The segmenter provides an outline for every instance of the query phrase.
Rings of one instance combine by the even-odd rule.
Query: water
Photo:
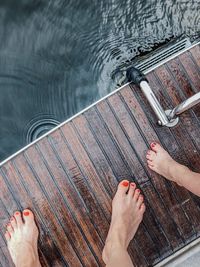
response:
[[[141,53],[149,51],[156,46],[182,34],[195,37],[200,35],[200,1],[178,1],[166,0],[152,1],[96,0],[91,1],[81,0],[16,0],[1,0],[0,5],[0,120],[1,127],[0,134],[0,160],[4,159],[26,145],[32,140],[79,111],[116,88],[116,82],[111,79],[112,72],[123,62],[132,58]]]

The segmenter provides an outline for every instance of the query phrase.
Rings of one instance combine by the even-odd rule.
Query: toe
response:
[[[147,163],[149,167],[153,167],[154,166],[152,161],[151,160],[147,160]]]
[[[6,231],[5,236],[7,242],[9,242],[11,238],[11,236],[8,231]]]
[[[27,209],[26,208],[23,212],[23,217],[25,224],[28,224],[34,222],[34,216],[31,210]]]
[[[125,195],[127,192],[129,188],[129,181],[128,180],[124,180],[120,182],[118,186],[117,193],[115,194],[120,195]]]
[[[151,148],[154,152],[158,152],[159,150],[160,148],[161,150],[161,147],[159,143],[154,142],[152,143],[151,144]]]
[[[128,192],[128,197],[129,195],[132,200],[132,196],[133,197],[136,186],[136,184],[132,182],[133,183],[130,183],[129,191]]]
[[[134,193],[133,198],[136,202],[137,201],[140,194],[140,189],[136,189]]]
[[[147,154],[146,157],[146,159],[152,161],[152,156],[149,154]]]
[[[21,213],[22,212],[16,211],[14,214],[15,219],[18,227],[22,226],[23,224]]]
[[[15,217],[11,217],[10,222],[13,229],[14,231],[17,227],[17,223]]]
[[[138,198],[137,204],[138,208],[140,208],[144,201],[144,198],[141,194]]]
[[[11,223],[8,223],[7,226],[7,230],[9,233],[10,234],[14,233],[13,232],[13,229]]]
[[[146,155],[146,158],[152,160],[154,160],[156,156],[156,152],[152,151],[154,150],[149,150]]]
[[[143,203],[140,208],[140,210],[142,213],[143,214],[145,212],[146,208],[144,203]]]

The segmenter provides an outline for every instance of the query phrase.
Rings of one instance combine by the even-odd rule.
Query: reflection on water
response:
[[[191,36],[198,36],[200,28],[199,0],[193,1],[171,1],[161,0],[157,1],[103,0],[96,0],[90,1],[84,0],[1,0],[0,5],[0,117],[1,128],[0,135],[0,161],[10,155],[30,141],[26,134],[35,125],[40,125],[40,120],[57,121],[61,122],[109,92],[116,87],[111,78],[111,73],[123,62],[143,52],[151,50],[155,45],[184,33]],[[42,134],[49,124],[42,129],[34,129],[33,132]],[[55,125],[51,124],[49,129]]]

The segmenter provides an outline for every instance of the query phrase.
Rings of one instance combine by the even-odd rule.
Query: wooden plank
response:
[[[110,166],[111,163],[108,157],[106,158],[104,154],[98,145],[98,144],[91,132],[89,128],[89,126],[84,116],[82,115],[73,120],[72,125],[73,126],[80,141],[84,147],[85,150],[89,156],[93,163],[97,172],[100,177],[104,177],[103,182],[104,182],[104,186],[109,193],[112,199],[113,198],[116,191],[116,188],[119,182],[118,177],[116,177]]]
[[[193,61],[194,61],[199,68],[200,68],[200,45],[197,45],[195,46],[189,50],[189,51],[192,56]]]
[[[194,91],[199,92],[200,85],[200,73],[198,65],[199,63],[198,59],[196,59],[198,63],[196,64],[195,63],[197,62],[194,62],[190,55],[191,55],[189,51],[187,51],[179,56],[179,59],[182,65],[190,80],[190,81],[193,85],[196,90]]]
[[[103,247],[103,244],[90,219],[87,215],[87,210],[85,209],[83,210],[83,202],[79,201],[79,197],[76,191],[68,181],[67,175],[62,167],[55,154],[52,148],[51,148],[47,139],[42,139],[38,144],[39,147],[47,165],[49,170],[54,178],[54,180],[61,193],[63,198],[67,200],[67,209],[70,209],[71,216],[74,217],[74,222],[75,220],[76,225],[72,224],[73,230],[72,228],[72,233],[77,227],[78,225],[79,231],[77,230],[76,234],[73,238],[79,243],[77,247],[82,249],[79,249],[84,252],[84,257],[87,257],[91,264],[95,265],[99,264],[94,262],[94,258],[92,258],[90,254],[93,253],[95,254],[95,258],[97,257],[102,264],[101,260],[101,256]],[[70,223],[72,219],[66,218]],[[87,248],[84,242],[85,240],[87,244]],[[84,240],[82,240],[84,236]]]
[[[62,136],[59,140],[59,143],[55,141],[58,139],[54,137],[54,134],[60,135],[60,132],[58,132],[51,135],[51,139],[52,143],[56,149],[59,153],[59,157],[61,162],[62,162],[62,166],[65,166],[71,180],[76,188],[76,189],[79,194],[79,198],[81,198],[86,209],[87,213],[96,229],[97,230],[100,226],[101,232],[97,232],[103,241],[105,237],[106,239],[107,232],[106,230],[108,226],[108,221],[106,217],[98,203],[96,198],[86,180],[80,170],[79,165],[77,165],[75,161],[64,140]]]
[[[77,136],[73,128],[70,123],[69,124],[62,127],[62,131],[68,143],[70,150],[74,157],[77,162],[79,162],[79,167],[82,173],[85,178],[85,180],[89,180],[91,182],[88,184],[91,188],[91,190],[94,194],[97,201],[98,202],[103,206],[105,212],[105,216],[109,219],[110,219],[111,206],[111,202],[112,200],[109,194],[105,189],[104,184],[102,181],[101,177],[99,177],[88,155],[84,149]]]
[[[0,249],[0,253],[1,265],[3,267],[9,267],[7,266],[11,267],[14,267],[14,265],[11,259],[10,258],[10,257],[7,247],[3,247]],[[1,243],[3,241],[1,240],[0,240]]]

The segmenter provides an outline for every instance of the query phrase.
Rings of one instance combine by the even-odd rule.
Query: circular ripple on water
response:
[[[30,143],[36,140],[42,136],[46,133],[50,131],[59,125],[59,121],[56,120],[50,116],[49,115],[41,114],[41,116],[39,116],[31,120],[25,129],[24,134],[24,138],[25,138],[27,143]]]

